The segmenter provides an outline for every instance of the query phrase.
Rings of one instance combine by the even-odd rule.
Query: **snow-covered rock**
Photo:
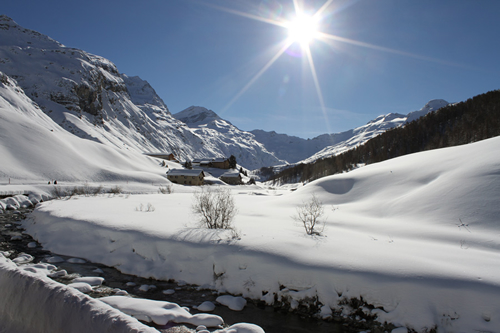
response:
[[[75,282],[67,285],[67,286],[75,289],[83,293],[89,293],[92,291],[92,287],[90,284],[83,282]]]
[[[221,304],[226,306],[230,309],[234,311],[239,311],[243,310],[247,303],[247,302],[244,298],[239,296],[224,295],[222,296],[217,297],[216,301]]]
[[[148,322],[153,322],[159,325],[165,325],[168,323],[188,323],[195,326],[202,325],[209,327],[217,327],[224,323],[222,318],[216,315],[208,314],[192,314],[184,308],[174,303],[169,302],[135,298],[124,296],[111,296],[100,298],[101,301],[114,307],[140,320]]]
[[[218,333],[265,333],[263,329],[260,327],[254,324],[244,323],[239,323],[231,326],[222,330],[218,331]]]
[[[80,278],[75,278],[73,281],[73,283],[86,283],[92,286],[99,286],[103,283],[105,279],[101,277],[78,277]]]
[[[126,332],[135,333],[148,333],[159,332],[155,329],[144,325],[135,319],[130,317],[102,302],[91,298],[71,288],[40,275],[17,267],[13,262],[0,255],[0,328],[1,332],[38,333],[58,333],[69,332],[82,333],[91,332],[122,333]]]
[[[215,309],[215,305],[213,302],[209,301],[206,301],[200,304],[200,305],[196,307],[197,310],[203,312],[210,312],[214,310]]]

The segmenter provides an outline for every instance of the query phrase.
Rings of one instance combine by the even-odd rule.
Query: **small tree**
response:
[[[200,217],[200,222],[208,228],[211,229],[234,229],[232,225],[232,221],[237,212],[232,195],[229,189],[215,188],[202,188],[201,191],[194,192],[194,201],[192,207],[192,211]]]
[[[324,214],[324,210],[322,202],[313,194],[310,201],[304,203],[296,208],[296,214],[293,218],[303,224],[305,230],[308,235],[319,235],[323,230],[319,231],[315,230],[315,226],[316,228],[320,222],[320,217]]]
[[[231,169],[235,169],[237,167],[237,163],[236,159],[234,155],[231,155],[229,158],[229,166]]]
[[[188,169],[192,169],[192,162],[190,161],[186,161],[184,165],[185,168]]]

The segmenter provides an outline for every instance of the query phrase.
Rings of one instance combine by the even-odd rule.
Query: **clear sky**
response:
[[[500,0],[320,0],[88,0],[84,1],[52,0],[39,1],[3,0],[0,11],[14,19],[18,24],[45,34],[68,46],[78,48],[107,58],[116,64],[120,72],[147,80],[174,114],[192,105],[207,107],[243,130],[261,129],[309,138],[325,133],[339,132],[360,126],[379,115],[391,112],[407,113],[419,109],[429,100],[440,98],[452,102],[462,101],[481,93],[500,88]],[[296,7],[307,16],[319,11],[315,39],[303,44],[296,42],[282,52],[290,33],[284,25],[295,17]]]

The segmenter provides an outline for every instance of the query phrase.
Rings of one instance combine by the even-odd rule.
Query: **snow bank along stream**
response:
[[[59,312],[60,306],[51,307],[50,302],[60,302],[59,298],[51,296],[53,281],[44,287],[44,279],[47,275],[53,280],[69,285],[73,294],[77,290],[110,304],[128,314],[147,322],[163,332],[194,332],[194,327],[202,328],[208,326],[207,331],[224,332],[209,325],[220,326],[222,316],[230,326],[231,332],[262,332],[257,325],[241,323],[248,321],[264,326],[267,332],[306,332],[331,333],[343,330],[341,324],[304,320],[295,315],[247,303],[245,299],[228,295],[218,296],[217,292],[185,284],[168,281],[160,281],[122,274],[114,268],[92,263],[82,259],[60,255],[55,255],[43,249],[28,235],[23,232],[20,222],[31,209],[20,208],[19,210],[7,210],[4,214],[0,214],[0,256],[8,256],[11,260],[1,258],[0,270],[6,269],[15,272],[14,279],[9,278],[9,274],[0,276],[5,285],[9,285],[10,295],[16,294],[18,302],[10,303],[11,297],[3,297],[5,293],[0,293],[0,299],[9,302],[10,315],[0,320],[0,332],[9,331],[15,327],[17,331],[21,331],[20,323],[25,323],[25,331],[32,333],[40,331],[65,332],[72,328],[53,320],[46,328],[30,327],[36,320],[22,317],[38,315],[37,307],[42,305],[44,315],[55,318],[66,317],[65,313],[52,313],[50,309]],[[30,285],[38,283],[39,287],[35,293],[41,293],[41,302],[31,303],[33,290],[17,290],[23,286],[22,280],[27,280],[26,284]],[[106,322],[96,320],[92,331],[98,332],[106,326]],[[186,308],[190,308],[195,312],[208,312],[216,315],[191,315]],[[34,282],[29,274],[35,274],[41,281]],[[26,198],[20,197],[8,201],[17,203]],[[126,297],[130,294],[140,298],[130,300]],[[120,331],[126,332],[128,328],[117,326]],[[79,307],[64,310],[77,312]],[[75,299],[76,304],[82,300]],[[181,323],[186,323],[190,328]]]
[[[104,271],[83,259],[52,255],[43,249],[28,235],[24,234],[20,222],[31,209],[25,209],[32,205],[27,196],[19,196],[3,199],[1,203],[8,209],[0,212],[0,332],[159,332],[155,329],[141,324],[137,319],[147,322],[162,328],[162,332],[171,332],[168,328],[184,323],[189,324],[198,331],[210,331],[224,333],[263,333],[262,329],[255,324],[239,323],[223,329],[224,321],[220,316],[212,314],[190,314],[188,307],[182,307],[174,303],[129,297],[128,291],[102,286],[106,279],[95,275],[104,275]],[[136,287],[140,291],[146,292],[151,289],[156,289],[156,285],[144,284]],[[238,306],[240,297],[227,296],[229,306]],[[91,276],[82,277],[77,273],[70,274],[60,267],[69,268]],[[184,332],[195,332],[182,324],[179,328]],[[176,293],[173,289],[164,290],[164,294]],[[91,294],[101,298],[93,299],[84,294]],[[136,284],[128,281],[127,286],[132,287]],[[114,269],[100,266],[104,269],[114,271]],[[61,284],[53,280],[66,282]],[[105,296],[113,293],[115,296]],[[211,312],[213,308],[205,311]]]

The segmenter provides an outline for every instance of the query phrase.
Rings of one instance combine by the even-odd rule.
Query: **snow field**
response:
[[[301,302],[317,297],[320,303],[336,310],[350,311],[346,306],[338,306],[339,299],[361,298],[378,308],[368,311],[379,316],[380,321],[387,321],[419,331],[435,327],[445,332],[481,330],[493,331],[500,326],[499,319],[493,314],[500,313],[500,288],[498,206],[500,195],[500,181],[497,176],[500,163],[500,138],[495,138],[470,145],[415,154],[364,167],[349,173],[324,178],[304,186],[293,192],[253,187],[231,187],[239,213],[233,222],[241,238],[235,238],[228,230],[207,230],[199,227],[196,216],[191,213],[194,187],[174,186],[174,193],[169,195],[140,195],[88,198],[84,197],[44,203],[33,213],[35,223],[25,222],[26,230],[51,251],[84,258],[116,267],[124,272],[159,279],[173,279],[211,287],[220,291],[273,302],[275,295],[295,307]],[[315,194],[325,205],[325,229],[321,236],[307,236],[300,224],[292,219],[297,205],[310,199]],[[142,212],[135,209],[141,203],[154,205],[155,212]],[[323,317],[329,312],[323,307],[319,315]]]

